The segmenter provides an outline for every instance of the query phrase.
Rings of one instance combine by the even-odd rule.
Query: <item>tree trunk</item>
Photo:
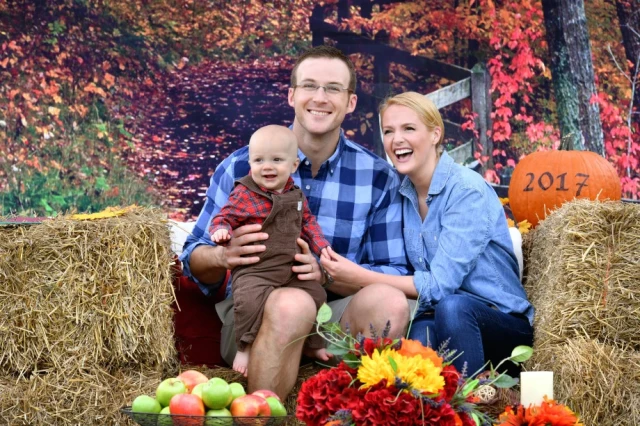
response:
[[[544,17],[551,62],[551,67],[563,145],[564,149],[589,150],[604,155],[604,142],[598,104],[590,102],[596,92],[594,74],[583,0],[542,0]]]
[[[623,40],[623,43],[627,60],[634,65],[632,72],[632,77],[637,67],[640,67],[640,0],[616,0],[616,8]],[[640,111],[640,90],[636,89],[634,96],[634,104],[637,111]]]

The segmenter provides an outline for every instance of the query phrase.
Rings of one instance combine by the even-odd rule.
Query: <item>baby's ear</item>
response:
[[[298,158],[296,158],[293,164],[292,170],[291,173],[294,173],[298,168],[300,163],[300,159]]]

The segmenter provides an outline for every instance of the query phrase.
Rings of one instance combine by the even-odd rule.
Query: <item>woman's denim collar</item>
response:
[[[452,168],[455,163],[453,159],[444,150],[436,166],[430,185],[428,195],[437,195],[441,193],[452,173]],[[408,176],[404,176],[400,189],[400,193],[404,196],[410,198],[410,194],[415,192],[414,186]]]

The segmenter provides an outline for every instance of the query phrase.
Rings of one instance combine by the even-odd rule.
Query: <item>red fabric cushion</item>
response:
[[[229,276],[229,272],[224,284],[218,291],[215,296],[208,297],[203,294],[196,283],[182,275],[181,268],[178,261],[174,282],[174,286],[177,302],[174,306],[175,340],[181,364],[204,365],[210,367],[227,366],[220,354],[220,333],[222,324],[215,310],[215,304],[225,298],[226,282]]]

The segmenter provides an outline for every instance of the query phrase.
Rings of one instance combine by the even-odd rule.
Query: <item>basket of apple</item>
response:
[[[176,377],[163,380],[156,389],[155,397],[147,395],[140,395],[134,399],[131,406],[123,407],[121,411],[142,426],[201,426],[264,425],[283,425],[294,416],[288,416],[285,408],[277,394],[269,390],[259,390],[247,395],[241,383],[227,383],[224,379],[216,377],[210,379],[200,372],[193,370],[187,370]]]

